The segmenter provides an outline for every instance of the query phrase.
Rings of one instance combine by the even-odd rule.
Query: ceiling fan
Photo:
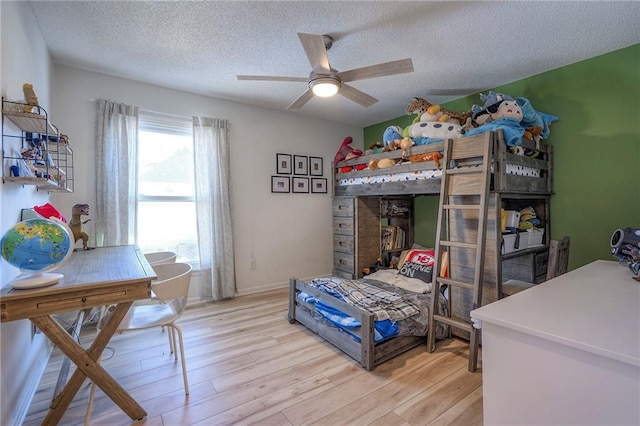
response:
[[[304,82],[308,83],[308,89],[289,105],[286,109],[294,109],[302,107],[314,96],[329,97],[337,93],[367,108],[376,103],[377,99],[345,83],[360,80],[404,73],[414,72],[412,59],[406,59],[388,62],[340,72],[330,66],[327,53],[333,43],[333,38],[328,35],[321,35],[302,33],[297,33],[311,65],[312,70],[308,78],[300,77],[237,75],[238,80],[278,81],[295,82]]]

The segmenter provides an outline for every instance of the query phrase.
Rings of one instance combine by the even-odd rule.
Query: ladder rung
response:
[[[440,245],[451,247],[467,248],[472,249],[476,249],[478,244],[472,243],[456,242],[450,241],[440,240]]]
[[[464,167],[453,169],[446,169],[446,173],[451,175],[456,174],[484,174],[485,168],[484,166],[476,166],[478,167],[472,166],[474,167]]]
[[[473,210],[479,210],[481,206],[476,204],[470,205],[472,204],[466,205],[447,204],[443,205],[444,210],[445,209],[449,209],[451,210],[455,209],[466,210],[464,209]]]
[[[472,325],[469,323],[458,320],[448,317],[440,315],[434,315],[434,320],[441,322],[443,322],[451,326],[455,327],[471,332],[472,330]]]
[[[472,283],[464,282],[438,276],[437,280],[442,284],[448,284],[454,286],[465,288],[472,290],[475,288],[474,284]]]

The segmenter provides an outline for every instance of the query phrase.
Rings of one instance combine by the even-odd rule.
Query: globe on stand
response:
[[[2,256],[8,263],[20,270],[21,274],[9,283],[13,288],[20,289],[42,287],[57,284],[64,275],[51,272],[66,262],[73,252],[73,239],[72,234],[67,225],[58,219],[33,218],[17,223],[6,232],[0,241],[0,248]]]

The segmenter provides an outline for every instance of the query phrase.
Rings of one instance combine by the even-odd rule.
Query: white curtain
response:
[[[201,297],[205,300],[217,300],[234,297],[235,292],[235,275],[229,180],[229,138],[230,124],[228,120],[200,117],[193,117],[194,155],[197,224],[202,276],[202,292]]]
[[[136,224],[137,160],[138,107],[101,99],[96,102],[97,106],[96,125],[96,162],[95,166],[96,180],[96,206],[93,216],[95,221],[96,235],[96,246],[108,246],[134,244]]]

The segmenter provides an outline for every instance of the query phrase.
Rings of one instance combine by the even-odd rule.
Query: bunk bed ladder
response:
[[[477,367],[479,340],[479,331],[472,326],[470,318],[460,319],[451,316],[451,301],[454,295],[453,286],[473,291],[472,310],[481,307],[488,206],[491,172],[491,152],[493,139],[488,131],[481,137],[469,137],[446,141],[442,175],[435,249],[436,256],[433,274],[432,298],[429,317],[428,346],[430,353],[435,350],[436,327],[438,322],[469,332],[470,336],[469,363],[469,371],[475,371]],[[441,289],[444,285],[449,286],[449,313],[439,312],[437,300]],[[452,270],[453,265],[456,273],[444,273]]]

